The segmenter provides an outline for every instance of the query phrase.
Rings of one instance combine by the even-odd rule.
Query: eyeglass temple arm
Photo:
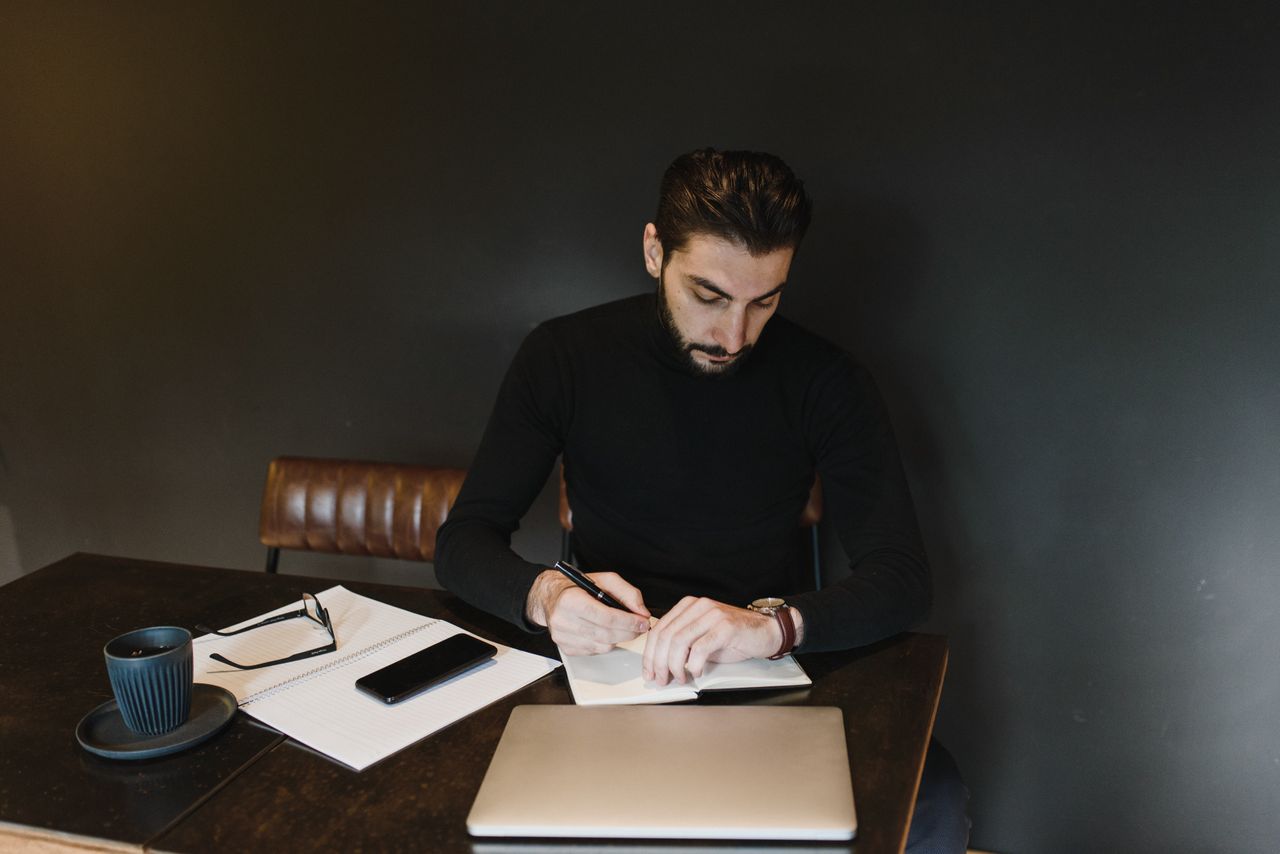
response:
[[[242,670],[256,669],[305,659],[329,652],[337,651],[336,640],[334,642],[316,649],[300,653],[284,658],[252,665],[245,665],[234,662],[219,653],[211,653],[209,658]]]
[[[305,608],[296,611],[284,613],[266,618],[254,624],[231,631],[225,631],[215,630],[200,623],[195,626],[196,630],[220,636],[231,636],[274,623],[303,616],[310,616]]]

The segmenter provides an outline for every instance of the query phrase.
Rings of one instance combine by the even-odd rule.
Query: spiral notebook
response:
[[[240,663],[274,660],[328,642],[328,633],[308,619],[287,620],[232,637],[205,635],[193,640],[194,681],[222,686],[233,693],[243,711],[288,736],[358,771],[527,685],[559,666],[554,660],[493,643],[499,650],[491,663],[454,678],[414,698],[389,706],[355,689],[355,680],[464,630],[452,624],[395,607],[336,586],[316,594],[332,619],[338,643],[336,652],[254,670],[236,670],[209,658],[214,651]],[[300,608],[297,600],[228,628],[250,625],[266,617]]]

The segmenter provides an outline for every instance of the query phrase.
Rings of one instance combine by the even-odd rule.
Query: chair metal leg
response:
[[[265,569],[267,573],[277,573],[280,551],[278,547],[269,547],[268,549]]]
[[[812,560],[813,566],[815,590],[820,590],[822,586],[821,569],[821,559],[819,543],[818,528],[817,524],[810,527],[811,537]]]
[[[567,562],[572,562],[572,535],[571,531],[562,529],[561,548],[560,559]]]

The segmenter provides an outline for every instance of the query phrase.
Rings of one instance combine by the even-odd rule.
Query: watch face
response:
[[[768,597],[755,600],[750,605],[751,610],[755,610],[764,613],[772,613],[786,604],[783,599],[775,597]]]

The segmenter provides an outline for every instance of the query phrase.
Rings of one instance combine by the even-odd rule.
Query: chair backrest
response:
[[[346,460],[293,457],[280,457],[270,463],[260,514],[260,541],[274,551],[282,548],[427,561],[434,560],[436,531],[444,522],[467,474],[465,469]],[[274,571],[273,558],[268,556],[268,571]]]
[[[817,530],[823,514],[823,500],[820,476],[816,475],[807,502],[801,513],[798,523],[799,527],[810,529],[809,544],[811,564],[813,569],[815,589],[820,589],[822,584],[821,575],[820,546]],[[572,559],[573,550],[572,541],[572,512],[567,495],[567,489],[562,465],[560,475],[559,519],[562,530],[561,559],[567,561]]]

